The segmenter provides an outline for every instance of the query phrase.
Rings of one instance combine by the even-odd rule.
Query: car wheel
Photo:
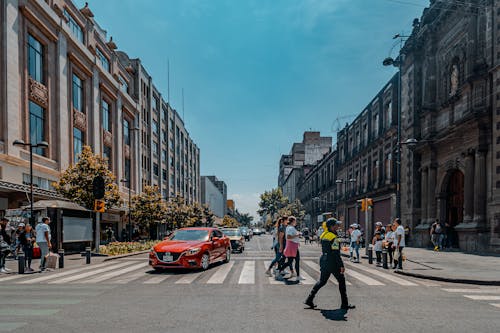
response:
[[[231,255],[231,249],[227,248],[229,249],[226,249],[226,254],[224,262],[227,263],[230,261]]]
[[[209,266],[210,262],[209,255],[206,253],[202,255],[201,262],[200,266],[202,270],[207,270]]]

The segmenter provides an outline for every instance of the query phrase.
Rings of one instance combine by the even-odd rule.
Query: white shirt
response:
[[[394,242],[394,232],[390,231],[386,232],[385,236],[385,240],[388,242]]]
[[[290,225],[291,226],[287,226],[286,231],[286,236],[291,235],[289,236],[294,236],[298,235],[298,231],[294,227]],[[287,236],[287,241],[291,241],[296,243],[300,243],[300,241],[299,237],[289,238]]]
[[[356,229],[351,232],[351,242],[357,242],[359,239],[361,235],[361,231],[358,229]]]
[[[323,232],[324,231],[322,227],[319,227],[317,231],[317,235],[318,237],[321,236],[321,235]]]
[[[45,237],[45,232],[48,232],[49,242],[51,239],[51,233],[49,225],[46,225],[48,224],[41,222],[43,223],[38,223],[36,226],[36,241],[37,243],[44,242],[46,243],[47,241]]]
[[[405,247],[405,231],[403,226],[401,225],[399,225],[396,230],[395,233],[394,237],[395,239],[394,243],[396,247],[398,247],[396,246]],[[398,236],[401,236],[401,239],[398,245]]]

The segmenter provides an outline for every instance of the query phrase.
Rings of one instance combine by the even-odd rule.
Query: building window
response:
[[[111,171],[112,167],[112,152],[111,148],[112,147],[104,146],[103,151],[103,156],[106,160],[107,158],[108,167]]]
[[[385,177],[386,181],[391,181],[392,173],[392,155],[393,154],[389,153],[386,155],[385,164]]]
[[[153,163],[153,172],[155,176],[158,176],[159,174],[159,168],[157,163]]]
[[[167,132],[168,131],[164,130],[162,132],[162,140],[163,142],[167,142]]]
[[[84,143],[83,136],[83,132],[80,130],[74,127],[73,132],[73,147],[74,163],[78,162],[79,156],[79,155],[82,151],[83,143]]]
[[[162,169],[162,179],[165,181],[167,181],[167,171],[166,169]]]
[[[83,87],[82,80],[75,74],[73,74],[72,81],[72,96],[73,108],[78,111],[83,113],[84,112],[83,107]]]
[[[124,144],[126,145],[130,145],[130,124],[128,120],[126,119],[124,119],[123,122],[123,132]]]
[[[125,158],[124,165],[124,177],[128,182],[127,184],[129,188],[131,185],[131,161],[129,158]]]
[[[28,35],[28,73],[31,78],[39,82],[44,83],[44,73],[43,69],[44,65],[43,46],[40,42],[31,35]]]
[[[45,141],[45,111],[42,107],[35,103],[29,100],[30,125],[29,123],[30,129],[30,143],[35,144]],[[44,155],[44,149],[37,147],[38,148],[33,148],[33,152],[39,155]]]
[[[124,79],[122,75],[119,75],[118,78],[120,86],[120,90],[128,94],[129,88],[127,81]]]
[[[159,149],[159,144],[155,142],[153,144],[153,153],[156,155],[158,155]]]
[[[110,107],[109,103],[108,103],[104,100],[103,99],[101,104],[102,112],[102,128],[107,131],[110,132],[111,132],[111,124]]]
[[[109,60],[108,59],[99,48],[96,48],[96,54],[102,67],[107,71],[109,72],[110,70]]]
[[[167,152],[166,150],[162,150],[162,160],[163,162],[167,162]]]
[[[386,104],[385,114],[385,118],[386,128],[388,128],[391,126],[392,122],[392,102],[390,102]]]
[[[158,123],[154,120],[153,119],[152,128],[153,133],[157,134],[158,132]]]
[[[63,13],[67,20],[68,20],[68,24],[72,32],[78,40],[82,43],[84,42],[83,34],[83,30],[70,13],[69,13],[65,8]]]
[[[49,180],[48,179],[36,176],[33,176],[33,186],[39,188],[49,190],[54,190],[52,185],[50,185],[54,182]],[[23,184],[26,185],[30,185],[30,175],[25,173],[23,173]]]

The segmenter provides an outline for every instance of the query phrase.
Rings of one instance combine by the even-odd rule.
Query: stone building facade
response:
[[[154,86],[151,77],[144,69],[139,59],[130,60],[123,52],[118,52],[116,44],[97,23],[89,6],[79,9],[69,0],[7,0],[0,3],[0,211],[27,204],[26,194],[29,188],[29,150],[12,145],[18,139],[34,143],[46,141],[50,144],[46,150],[34,149],[34,170],[35,200],[57,197],[50,186],[68,166],[75,162],[83,145],[90,145],[95,153],[108,157],[110,168],[116,176],[121,191],[126,200],[129,185],[119,180],[130,179],[133,193],[139,192],[145,184],[158,185],[166,198],[178,192],[191,202],[200,200],[199,150],[192,140],[177,112],[168,105]]]
[[[467,251],[500,251],[500,70],[500,1],[471,1],[471,5],[459,5],[448,2],[431,1],[430,6],[424,10],[422,17],[414,21],[413,31],[402,50],[400,57],[403,61],[402,74],[402,141],[417,139],[418,143],[414,149],[402,148],[402,217],[413,227],[416,244],[422,246],[429,245],[428,231],[431,223],[437,219],[450,225],[449,237],[453,245]]]

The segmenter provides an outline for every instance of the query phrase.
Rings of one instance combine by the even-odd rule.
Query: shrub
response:
[[[149,250],[160,241],[148,241],[146,242],[112,242],[106,245],[101,245],[99,248],[100,253],[106,255],[113,256],[131,253],[135,252]]]

